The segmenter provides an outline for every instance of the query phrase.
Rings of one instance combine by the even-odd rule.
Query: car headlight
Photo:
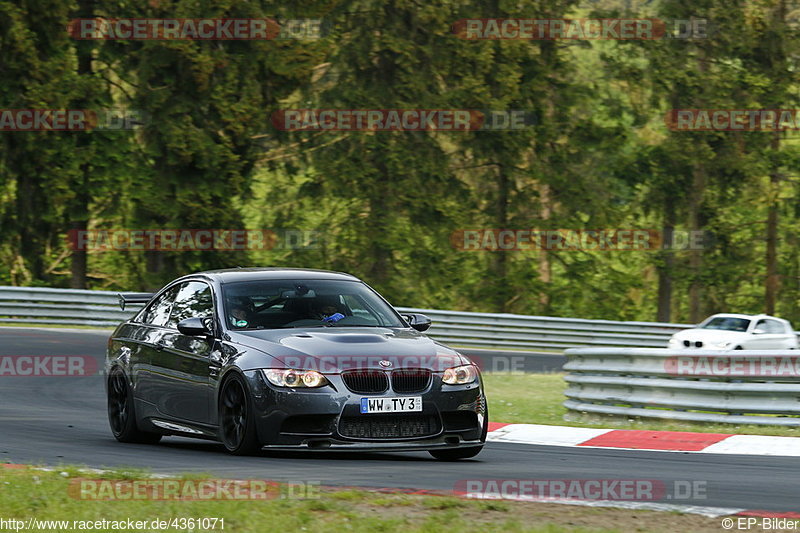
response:
[[[471,364],[454,367],[446,369],[443,375],[443,382],[450,385],[457,385],[471,383],[477,379],[477,370],[475,366]]]
[[[263,372],[268,381],[274,385],[280,387],[303,388],[314,388],[323,386],[329,383],[325,376],[318,372],[311,370],[307,371],[290,369],[264,369]]]

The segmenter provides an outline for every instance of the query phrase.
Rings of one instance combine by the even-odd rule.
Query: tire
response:
[[[483,445],[471,447],[450,449],[432,450],[428,451],[435,459],[443,461],[454,461],[462,459],[468,459],[476,456],[483,450]],[[485,442],[488,432],[488,409],[487,407],[484,417],[484,421],[482,433],[481,442]]]
[[[736,350],[743,350],[743,347],[739,345],[740,346],[737,346],[733,349]]]
[[[219,404],[219,419],[220,423],[219,434],[220,440],[228,452],[234,455],[252,455],[257,453],[261,448],[256,431],[251,401],[244,381],[239,375],[234,373],[227,378],[220,389]]]
[[[161,439],[162,434],[142,431],[138,428],[136,421],[134,399],[126,377],[122,370],[116,368],[111,371],[108,380],[107,403],[109,423],[113,434],[117,441],[127,443],[157,444]]]

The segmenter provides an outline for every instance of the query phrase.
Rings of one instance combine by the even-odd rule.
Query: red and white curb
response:
[[[587,428],[530,424],[512,424],[490,423],[487,439],[492,442],[504,442],[539,445],[627,449],[661,451],[772,456],[800,456],[800,437],[791,437],[662,431],[624,430]]]
[[[527,424],[490,423],[487,441],[494,442],[571,447],[581,447],[697,453],[732,454],[770,456],[800,456],[800,437],[789,437],[662,431],[622,430]],[[588,501],[561,499],[503,498],[523,501],[535,501],[595,507],[609,507],[640,510],[669,511],[702,515],[713,518],[727,516],[800,519],[800,513],[736,508],[707,507],[664,503],[606,501],[602,500]]]

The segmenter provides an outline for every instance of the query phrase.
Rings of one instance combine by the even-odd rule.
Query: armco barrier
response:
[[[494,314],[424,309],[398,308],[402,312],[415,312],[425,314],[432,319],[433,325],[428,333],[436,339],[453,345],[496,350],[561,350],[572,347],[589,346],[653,347],[665,347],[670,336],[678,331],[693,327],[692,325],[666,323],[598,320],[506,314]]]
[[[114,326],[132,316],[142,306],[131,306],[124,311],[118,307],[117,292],[62,289],[17,287],[0,287],[0,322],[11,323],[59,324],[101,326]]]
[[[612,348],[577,348],[564,351],[568,360],[564,367],[568,384],[564,406],[574,412],[676,420],[784,426],[800,426],[800,351],[718,351]]]
[[[416,312],[428,315],[434,321],[429,333],[435,339],[457,346],[481,349],[520,351],[550,350],[559,351],[565,348],[585,346],[664,347],[672,334],[691,325],[647,322],[627,322],[503,314],[493,314],[398,307],[399,312]],[[0,323],[67,324],[76,325],[113,326],[133,315],[141,306],[131,305],[123,312],[118,307],[117,292],[62,289],[15,287],[0,287]]]

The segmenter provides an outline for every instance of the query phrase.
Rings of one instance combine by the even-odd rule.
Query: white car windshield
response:
[[[708,322],[701,326],[702,329],[725,330],[730,331],[745,332],[747,331],[751,321],[749,319],[730,317],[715,317],[708,321]]]

